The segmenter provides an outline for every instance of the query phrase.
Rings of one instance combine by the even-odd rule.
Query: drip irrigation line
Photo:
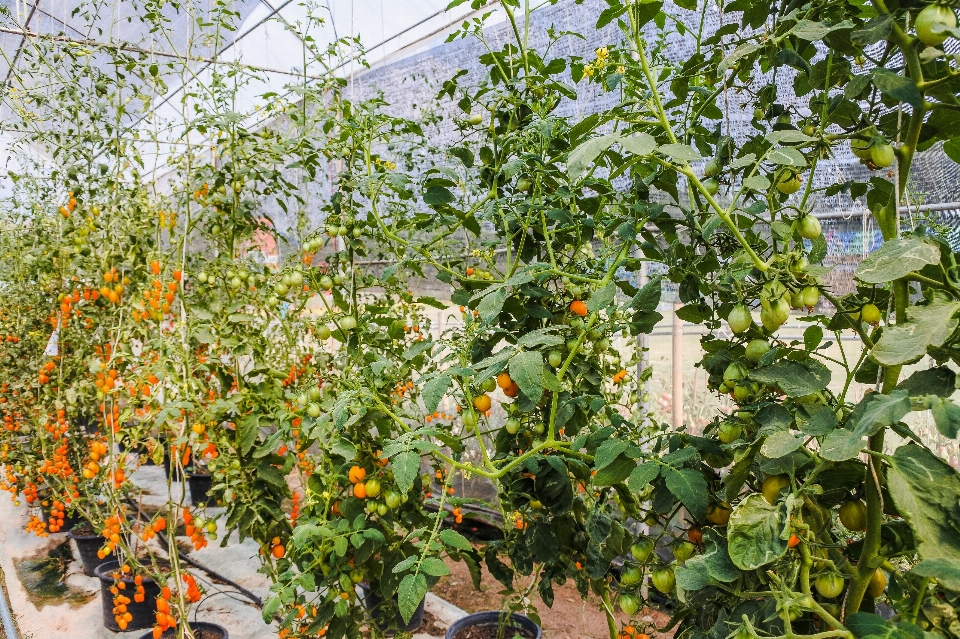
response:
[[[12,616],[11,609],[6,593],[4,577],[2,570],[0,570],[0,618],[6,639],[19,639],[17,628]]]
[[[207,566],[191,558],[181,551],[178,546],[177,554],[180,559],[200,570],[204,571],[214,580],[223,582],[231,586],[246,597],[259,608],[263,608],[263,602],[261,598],[237,583]],[[169,546],[166,536],[161,532],[156,532],[157,535],[165,545]],[[140,520],[141,511],[136,503],[129,499],[128,502],[132,506],[137,508],[138,517]]]

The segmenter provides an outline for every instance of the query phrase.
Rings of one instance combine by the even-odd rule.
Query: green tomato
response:
[[[718,437],[721,442],[725,444],[731,443],[739,439],[742,433],[742,427],[739,423],[731,421],[724,421],[720,426],[718,430]]]
[[[777,180],[776,185],[777,190],[784,194],[788,195],[796,192],[800,190],[802,183],[801,176],[790,171],[784,171]]]
[[[333,287],[333,280],[329,276],[325,275],[320,278],[319,283],[320,288],[325,291],[330,291]]]
[[[739,403],[744,403],[752,401],[755,397],[755,393],[749,385],[743,384],[734,385],[733,392],[735,401]]]
[[[618,605],[625,615],[631,616],[637,613],[640,607],[639,602],[635,596],[629,593],[621,593],[618,599]]]
[[[314,385],[310,387],[307,391],[307,396],[309,400],[314,401],[318,401],[321,397],[321,391],[319,386]]]
[[[789,319],[790,309],[788,302],[784,298],[779,298],[764,305],[761,311],[761,321],[765,329],[771,332],[775,331]]]
[[[376,505],[376,510],[378,515],[382,517],[386,515],[389,510],[386,504],[382,502],[378,502]]]
[[[229,284],[232,289],[238,289],[243,285],[243,281],[239,277],[235,276],[231,278]]]
[[[849,530],[854,531],[862,531],[866,529],[867,519],[867,509],[865,504],[862,500],[855,499],[844,502],[840,507],[839,512],[840,523]]]
[[[321,409],[319,405],[315,403],[308,404],[306,409],[307,415],[313,418],[318,418],[321,413]]]
[[[879,323],[881,319],[881,313],[878,307],[872,303],[868,303],[862,307],[860,315],[862,321],[869,324],[874,325]]]
[[[732,309],[729,314],[727,320],[731,331],[735,334],[739,334],[747,330],[752,324],[752,317],[749,309],[746,305],[740,304]]]
[[[532,186],[531,181],[526,178],[520,178],[516,185],[516,189],[521,192],[525,192],[529,191]]]
[[[669,567],[666,567],[652,572],[651,579],[655,588],[664,594],[672,592],[674,590],[676,583],[675,577],[673,569]]]
[[[927,5],[917,16],[914,25],[918,39],[926,45],[934,47],[939,46],[948,38],[949,34],[945,32],[934,33],[933,28],[934,24],[941,24],[951,28],[956,28],[958,23],[956,15],[951,8],[937,4]]]
[[[812,215],[805,215],[798,220],[797,230],[802,238],[812,240],[819,238],[822,232],[820,220]]]
[[[673,551],[675,559],[682,563],[693,557],[696,552],[696,548],[693,543],[687,541],[683,541],[673,545]]]
[[[892,145],[883,143],[885,144],[875,144],[870,150],[870,155],[872,163],[879,168],[885,168],[891,166],[895,159],[895,152]]]
[[[865,161],[871,160],[871,142],[869,141],[858,138],[854,138],[850,140],[850,145],[852,153],[859,159]]]
[[[843,591],[845,583],[843,577],[839,574],[834,572],[830,572],[819,575],[816,579],[814,585],[817,591],[822,597],[830,599],[839,596]]]
[[[494,378],[488,378],[481,383],[481,389],[485,392],[489,393],[495,391],[497,386],[496,382]]]
[[[368,480],[365,482],[366,494],[368,498],[375,498],[380,495],[381,489],[381,485],[379,480],[374,478]]]
[[[551,350],[548,355],[548,361],[549,365],[553,368],[559,368],[563,361],[563,357],[561,352],[556,350]]]
[[[704,189],[710,196],[715,195],[719,190],[720,185],[717,179],[711,177],[706,179],[702,182]]]
[[[816,306],[819,301],[820,295],[819,289],[814,286],[808,286],[803,289],[802,294],[803,304],[806,306],[811,308]]]
[[[639,567],[631,565],[625,565],[621,571],[620,582],[625,586],[632,586],[640,583],[644,574]]]
[[[290,282],[292,286],[298,286],[302,285],[303,281],[303,273],[299,270],[295,270],[290,273]]]
[[[330,338],[332,333],[328,325],[324,324],[320,324],[316,329],[316,335],[318,339],[322,340],[326,340]]]
[[[335,286],[339,286],[343,285],[344,281],[344,277],[340,274],[335,274],[332,279]]]
[[[276,294],[281,297],[286,295],[289,291],[288,286],[281,281],[274,285],[273,289]]]
[[[719,174],[721,169],[720,162],[715,158],[711,158],[705,165],[703,170],[704,176],[711,178],[715,177]]]
[[[384,502],[387,507],[391,509],[395,509],[400,505],[401,501],[401,497],[397,492],[393,491],[387,491],[384,495]]]
[[[746,369],[740,364],[735,362],[728,365],[723,374],[723,380],[728,386],[737,381],[744,378],[747,373]]]
[[[631,553],[635,560],[642,564],[645,563],[652,553],[654,548],[654,544],[653,540],[647,537],[641,537],[631,546]]]
[[[509,434],[514,435],[519,431],[520,423],[519,419],[515,417],[511,417],[506,420],[505,429]]]
[[[790,480],[788,476],[784,475],[770,475],[763,480],[761,491],[766,501],[772,505],[777,501],[782,490],[790,485]]]
[[[474,126],[481,124],[483,121],[482,115],[478,114],[471,114],[467,121],[469,125]]]
[[[745,357],[750,362],[755,364],[759,362],[760,358],[770,350],[770,345],[768,341],[764,339],[754,339],[749,342],[746,347]]]
[[[351,331],[357,328],[357,321],[355,317],[347,315],[340,322],[341,328],[345,331]]]
[[[476,427],[478,420],[476,413],[468,411],[463,414],[462,419],[463,424],[465,428],[471,429]]]

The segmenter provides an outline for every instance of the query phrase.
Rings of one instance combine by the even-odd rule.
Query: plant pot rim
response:
[[[192,630],[209,630],[219,632],[222,638],[223,639],[229,639],[229,633],[226,628],[218,624],[212,623],[210,622],[199,621],[195,622],[191,622],[188,624]],[[152,631],[141,636],[140,639],[152,639],[153,636]]]
[[[493,623],[498,623],[503,612],[494,610],[492,611],[482,611],[470,614],[456,621],[449,626],[445,635],[445,639],[454,639],[457,634],[464,629],[476,625]],[[542,639],[542,632],[541,627],[528,617],[517,613],[510,613],[510,619],[520,625],[534,632],[534,639]]]
[[[77,534],[72,527],[66,534],[70,538],[80,541],[88,541],[94,539],[103,539],[102,535],[96,534],[95,530],[92,535],[83,535]]]

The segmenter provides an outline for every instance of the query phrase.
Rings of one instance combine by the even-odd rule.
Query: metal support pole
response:
[[[678,302],[673,302],[672,353],[672,425],[674,429],[682,428],[683,422],[683,322],[676,314],[682,305]]]

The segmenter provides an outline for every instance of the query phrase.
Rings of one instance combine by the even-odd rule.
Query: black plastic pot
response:
[[[142,582],[145,597],[142,603],[133,602],[133,596],[136,591],[136,585],[132,577],[124,577],[118,580],[113,577],[112,573],[117,572],[120,565],[118,561],[111,561],[102,564],[95,569],[95,576],[101,580],[101,598],[104,627],[114,632],[121,632],[113,613],[114,603],[110,589],[118,581],[124,582],[127,586],[122,591],[131,601],[127,606],[127,611],[132,617],[124,631],[130,631],[151,628],[155,622],[155,601],[160,595],[161,589],[159,585],[151,579],[145,577]]]
[[[500,611],[485,611],[472,614],[458,620],[447,628],[445,639],[456,639],[457,635],[467,628],[488,626],[494,629],[498,628],[502,618]],[[533,639],[542,639],[541,627],[525,616],[514,613],[510,615],[508,629],[504,636],[511,636],[509,630],[524,630],[533,635]]]
[[[92,577],[96,576],[95,571],[100,565],[111,562],[118,562],[114,552],[102,559],[98,556],[98,551],[104,546],[105,540],[102,535],[92,534],[79,534],[73,530],[69,530],[67,534],[69,538],[73,539],[76,544],[78,551],[80,560],[85,574]]]
[[[380,607],[383,602],[381,598],[371,590],[370,586],[366,584],[360,584],[360,588],[363,594],[363,602],[381,631],[388,633],[399,631],[413,632],[419,629],[423,623],[424,615],[425,599],[421,601],[409,623],[405,624],[398,611],[393,619],[382,619]]]
[[[212,485],[212,476],[208,474],[189,473],[188,480],[192,505],[197,506],[209,503],[209,492]]]
[[[189,624],[197,639],[229,639],[229,634],[227,630],[221,626],[216,624],[204,622],[193,622]],[[161,635],[161,639],[170,639],[177,636],[177,632],[176,628],[170,628]],[[153,636],[152,632],[143,635],[140,639],[152,639]]]

